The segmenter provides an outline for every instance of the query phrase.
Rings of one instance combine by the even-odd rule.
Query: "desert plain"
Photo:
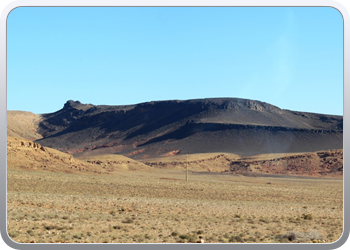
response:
[[[336,242],[343,234],[343,117],[283,110],[269,104],[256,101],[231,98],[218,98],[182,101],[163,101],[121,106],[98,106],[69,101],[57,112],[39,115],[21,111],[7,111],[7,232],[12,241],[21,243],[320,243]]]
[[[207,171],[207,167],[201,165],[206,159],[211,162],[211,166],[224,165],[222,154],[198,154],[174,158],[166,157],[144,161],[135,161],[124,156],[108,155],[76,159],[67,154],[35,144],[23,139],[8,137],[7,202],[7,222],[8,234],[14,241],[24,243],[181,243],[196,243],[202,239],[205,243],[281,243],[300,242],[327,243],[336,241],[342,235],[343,223],[343,183],[342,176],[337,174],[326,177],[307,175],[277,175],[251,171],[239,173],[224,171]],[[188,181],[186,181],[186,167],[188,167]],[[154,162],[163,163],[154,168]],[[261,156],[266,162],[266,154]],[[254,156],[254,162],[260,157]]]

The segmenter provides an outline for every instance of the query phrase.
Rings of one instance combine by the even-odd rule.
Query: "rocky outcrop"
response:
[[[7,167],[11,169],[22,169],[32,171],[34,170],[39,171],[47,171],[71,173],[99,173],[97,174],[108,173],[102,169],[96,167],[92,164],[76,159],[71,155],[49,148],[43,146],[37,143],[21,138],[7,137]]]
[[[160,158],[156,160],[150,161],[144,160],[143,163],[154,168],[168,169],[175,168],[185,169],[187,167],[192,171],[206,171],[220,173],[245,174],[261,174],[284,175],[309,176],[334,176],[338,177],[343,175],[343,150],[330,150],[311,153],[297,154],[289,154],[284,156],[276,155],[265,155],[250,157],[246,157],[242,158],[238,157],[232,157],[232,155],[220,154],[210,157],[204,157],[190,156],[196,158],[195,160],[187,160],[184,158],[171,161],[169,157],[164,159]]]
[[[43,151],[45,151],[45,148],[38,143],[33,142],[29,141],[20,141],[20,146],[23,147],[31,148],[35,149],[39,149]],[[10,144],[11,146],[11,141]]]
[[[106,154],[120,154],[137,159],[150,158],[173,154],[176,150],[180,150],[178,154],[185,154],[219,152],[235,153],[242,155],[251,155],[267,153],[285,153],[308,152],[333,149],[342,149],[343,143],[343,116],[337,116],[284,110],[270,104],[253,100],[234,98],[208,98],[208,99],[157,101],[132,105],[114,106],[83,104],[78,101],[67,101],[60,111],[41,115],[36,132],[44,137],[35,141],[45,146],[74,154],[74,156],[84,156]]]
[[[326,151],[293,155],[271,159],[253,160],[239,160],[230,163],[229,171],[235,173],[251,172],[273,174],[313,175],[317,176],[332,175],[343,175],[343,150],[332,150]]]

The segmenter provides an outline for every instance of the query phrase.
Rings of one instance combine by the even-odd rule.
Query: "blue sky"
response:
[[[22,7],[14,10],[8,15],[7,27],[7,109],[30,111],[37,114],[58,111],[68,99],[78,100],[84,103],[114,105],[132,104],[150,101],[175,99],[179,100],[215,97],[236,97],[264,101],[284,109],[339,115],[343,115],[343,18],[336,9],[325,7],[145,7],[132,7],[97,8],[87,7]]]

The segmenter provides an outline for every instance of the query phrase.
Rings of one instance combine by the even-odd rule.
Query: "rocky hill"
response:
[[[41,115],[37,127],[36,133],[43,137],[35,140],[44,146],[54,148],[77,156],[84,157],[105,154],[119,154],[136,159],[152,158],[167,155],[221,152],[242,155],[252,155],[268,153],[281,153],[310,152],[333,149],[343,149],[343,116],[328,115],[284,110],[272,105],[258,101],[234,98],[214,98],[210,99],[159,101],[143,103],[134,105],[114,106],[83,104],[78,101],[69,101],[65,103],[62,109],[56,112]]]
[[[38,129],[39,123],[41,120],[41,115],[34,114],[30,112],[20,111],[8,111],[7,114],[7,136],[22,138],[30,140],[34,140],[42,138],[42,135],[38,133]]]
[[[123,156],[119,156],[115,155],[111,156],[100,156],[99,160],[91,159],[77,159],[70,155],[51,148],[45,147],[37,143],[25,139],[8,136],[7,139],[7,167],[10,169],[19,169],[31,171],[44,171],[57,172],[74,173],[97,174],[108,174],[120,170],[140,170],[149,168],[148,166]]]

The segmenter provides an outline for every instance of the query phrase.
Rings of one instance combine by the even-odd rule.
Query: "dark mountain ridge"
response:
[[[83,104],[78,101],[67,101],[60,111],[43,115],[37,131],[44,137],[38,141],[42,145],[54,148],[77,155],[88,155],[108,153],[115,153],[127,155],[136,158],[154,157],[173,151],[185,153],[227,152],[248,155],[263,153],[300,152],[310,152],[329,149],[341,149],[343,144],[343,116],[329,115],[284,110],[264,102],[235,98],[208,98],[208,99],[157,101],[143,103],[132,105],[116,106]]]

